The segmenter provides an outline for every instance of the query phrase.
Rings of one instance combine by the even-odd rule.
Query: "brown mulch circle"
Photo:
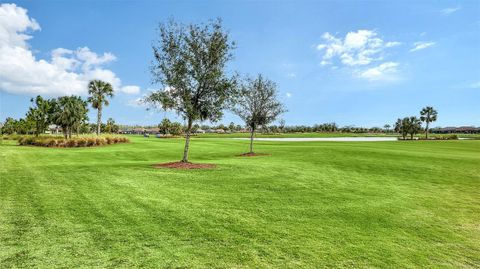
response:
[[[182,169],[212,169],[216,167],[216,165],[214,164],[209,164],[193,163],[187,162],[189,163],[181,162],[170,162],[168,163],[153,164],[155,168],[163,168]]]
[[[243,157],[248,157],[263,156],[271,156],[270,154],[254,153],[244,153],[236,156]]]

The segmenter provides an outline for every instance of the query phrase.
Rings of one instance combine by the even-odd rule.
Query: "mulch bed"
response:
[[[181,162],[170,162],[168,163],[153,164],[155,168],[162,168],[181,169],[212,169],[216,167],[216,165],[214,164],[209,164],[193,163],[187,162],[189,163]]]
[[[270,154],[256,153],[244,153],[236,156],[243,157],[248,157],[263,156],[270,156]]]

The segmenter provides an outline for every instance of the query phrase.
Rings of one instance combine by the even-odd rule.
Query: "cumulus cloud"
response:
[[[41,29],[39,24],[27,15],[27,10],[14,4],[0,4],[0,90],[16,94],[34,95],[39,94],[52,96],[76,94],[84,96],[87,92],[87,83],[93,79],[100,79],[111,83],[116,91],[132,94],[140,93],[140,87],[131,85],[124,85],[114,72],[104,67],[104,65],[116,60],[115,56],[109,52],[98,54],[92,51],[87,47],[81,47],[74,50],[62,48],[57,48],[51,51],[50,59],[37,59],[28,44],[28,40],[32,38],[30,33]]]
[[[386,62],[374,67],[368,69],[359,73],[358,76],[361,78],[366,79],[370,81],[388,81],[395,80],[398,69],[399,64],[395,62]]]
[[[428,42],[422,41],[420,42],[416,42],[415,41],[414,46],[411,50],[410,48],[410,52],[412,52],[424,49],[432,46],[436,44],[435,42]]]
[[[371,30],[357,30],[359,31],[347,33],[344,38],[339,38],[327,32],[322,35],[323,43],[319,44],[316,48],[323,53],[321,65],[328,65],[333,63],[334,59],[338,58],[341,63],[348,66],[358,66],[367,65],[371,63],[382,59],[382,53],[385,49],[400,45],[401,43],[396,41],[384,42],[375,31]]]
[[[459,7],[455,7],[445,8],[441,10],[440,9],[441,14],[449,16],[447,15],[449,15],[461,9],[461,7],[457,6]]]

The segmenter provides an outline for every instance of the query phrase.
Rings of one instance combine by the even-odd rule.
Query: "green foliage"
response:
[[[7,117],[1,129],[3,135],[4,134],[12,134],[17,133],[18,121],[10,117]]]
[[[180,136],[182,134],[183,130],[183,126],[178,122],[172,122],[169,128],[169,133],[174,136]]]
[[[436,121],[437,119],[438,112],[432,107],[430,106],[426,106],[428,107],[423,108],[420,113],[421,117],[420,118],[421,121],[426,123],[425,132],[425,137],[428,139],[429,124],[432,122]]]
[[[106,121],[108,122],[104,125],[102,125],[102,132],[107,133],[118,133],[119,129],[119,127],[115,122],[113,118],[110,118]]]
[[[256,79],[247,78],[240,86],[240,88],[236,94],[231,110],[243,120],[250,129],[251,135],[250,152],[253,153],[253,137],[255,130],[262,126],[266,129],[268,124],[274,121],[278,116],[287,111],[277,97],[277,91],[275,83],[272,81],[264,78],[259,74]]]
[[[183,132],[183,127],[181,123],[176,122],[172,122],[168,119],[166,118],[165,117],[159,125],[158,124],[159,132],[164,135],[165,135],[169,134],[175,136],[180,136]]]
[[[61,126],[64,134],[65,138],[71,138],[72,132],[78,131],[82,125],[88,120],[87,111],[88,113],[87,102],[83,101],[79,96],[64,96],[59,98],[54,104],[53,115],[53,122],[57,125]]]
[[[171,122],[168,118],[164,118],[158,126],[160,134],[166,135],[170,133],[170,128]]]
[[[97,109],[97,127],[96,132],[98,136],[101,131],[101,121],[102,111],[103,105],[108,106],[109,102],[108,97],[113,97],[113,88],[111,84],[100,80],[91,80],[88,85],[88,92],[89,96],[87,101],[91,104],[94,109]]]
[[[405,140],[407,135],[410,135],[410,139],[414,140],[413,139],[414,135],[418,133],[422,130],[420,118],[419,120],[417,117],[412,116],[410,117],[406,117],[402,119],[397,119],[397,121],[395,124],[395,130],[396,132],[401,134],[402,138]]]
[[[50,124],[54,121],[53,116],[55,104],[55,99],[45,99],[39,95],[34,99],[32,97],[31,101],[34,106],[29,108],[29,110],[27,113],[26,118],[31,121],[35,123],[35,135],[37,136],[40,134],[44,133],[48,126]]]
[[[152,107],[173,110],[187,121],[185,146],[182,161],[187,163],[191,129],[194,122],[207,120],[216,121],[222,117],[223,111],[234,91],[235,79],[226,75],[227,64],[232,58],[232,51],[235,45],[229,39],[229,35],[223,28],[220,20],[212,21],[206,24],[193,24],[185,25],[177,23],[172,20],[166,24],[160,24],[158,39],[152,44],[154,57],[151,68],[152,82],[161,84],[165,89],[153,92],[144,98],[144,102]]]

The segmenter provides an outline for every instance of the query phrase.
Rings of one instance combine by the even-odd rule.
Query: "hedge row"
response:
[[[68,139],[63,138],[59,137],[41,137],[26,136],[18,138],[19,145],[29,145],[47,147],[87,147],[107,145],[111,144],[124,143],[128,143],[129,139],[125,137],[76,137]]]

